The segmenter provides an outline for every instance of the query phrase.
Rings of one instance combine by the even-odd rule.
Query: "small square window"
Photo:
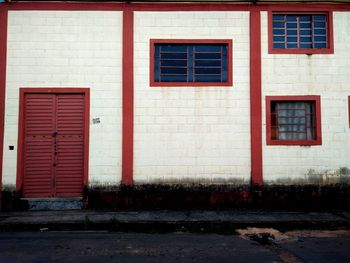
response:
[[[276,97],[267,97],[266,101],[267,127],[267,145],[316,145],[321,144],[320,108],[320,100],[319,96],[278,96]]]
[[[232,63],[231,46],[232,44],[230,40],[151,40],[151,86],[227,86],[232,85]]]
[[[330,13],[326,12],[322,13],[291,13],[269,12],[269,36],[270,34],[269,53],[299,53],[304,54],[327,53],[333,53],[332,17]]]

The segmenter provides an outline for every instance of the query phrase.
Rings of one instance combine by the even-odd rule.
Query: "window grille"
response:
[[[163,44],[154,44],[154,82],[228,82],[228,44]]]
[[[328,47],[327,24],[327,14],[274,14],[272,20],[273,26],[273,48],[284,49],[324,49]]]

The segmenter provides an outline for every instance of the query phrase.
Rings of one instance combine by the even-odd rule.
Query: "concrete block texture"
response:
[[[249,78],[249,12],[135,12],[135,112],[134,179],[136,183],[225,183],[242,184],[249,183],[250,177],[250,147]],[[150,52],[150,39],[231,39],[233,43],[233,87],[150,87],[150,70],[149,66]]]
[[[345,33],[350,29],[350,12],[333,12],[334,54],[315,54],[311,55],[301,54],[268,54],[267,12],[262,12],[261,20],[262,38],[262,70],[263,116],[263,149],[264,181],[271,184],[318,184],[339,183],[350,179],[350,156],[349,152],[350,146],[350,139],[348,99],[350,93],[349,82],[350,68],[347,63],[350,58],[350,35]],[[297,146],[266,146],[266,137],[265,96],[273,96],[275,95],[317,95],[321,96],[322,145],[309,147]]]
[[[54,87],[59,88],[90,88],[90,144],[89,177],[90,183],[119,183],[121,179],[121,158],[122,90],[121,86],[122,78],[121,62],[122,54],[122,12],[91,11],[87,12],[69,11],[9,11],[8,24],[8,40],[6,97],[3,174],[3,185],[14,185],[16,180],[18,113],[19,88],[31,87],[40,88]],[[92,118],[100,118],[100,124],[92,124]],[[15,151],[8,151],[8,145],[15,145]]]

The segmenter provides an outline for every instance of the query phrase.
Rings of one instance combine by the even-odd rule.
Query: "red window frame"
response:
[[[267,145],[288,145],[305,146],[318,145],[322,145],[321,119],[321,103],[320,96],[312,95],[308,95],[304,96],[266,96],[266,137]],[[272,102],[282,102],[285,101],[309,101],[314,103],[315,107],[315,114],[314,118],[315,126],[315,140],[280,140],[272,139],[271,118],[271,106]]]
[[[269,10],[268,13],[268,53],[271,54],[329,54],[334,54],[333,28],[333,16],[332,11],[323,11],[325,12],[315,11],[303,10],[290,12],[290,11],[285,12],[283,11],[277,11]],[[319,14],[326,15],[327,19],[327,48],[273,48],[273,14],[290,15],[288,14],[301,15],[315,15]]]
[[[232,80],[232,39],[150,39],[150,87],[178,87],[209,86],[232,86],[233,81]],[[228,44],[228,52],[227,59],[228,63],[227,67],[228,73],[226,82],[154,82],[154,44],[165,44],[167,43],[172,44]]]

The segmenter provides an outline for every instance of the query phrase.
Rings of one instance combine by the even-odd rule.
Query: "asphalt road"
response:
[[[248,237],[243,238],[237,235],[197,234],[183,233],[152,234],[132,233],[83,232],[18,232],[14,233],[0,233],[0,262],[8,263],[27,262],[101,262],[105,263],[112,262],[222,262],[296,262],[350,262],[350,232],[320,235],[318,231],[306,234],[301,233],[292,235],[286,240],[276,240],[266,243],[252,240]]]

